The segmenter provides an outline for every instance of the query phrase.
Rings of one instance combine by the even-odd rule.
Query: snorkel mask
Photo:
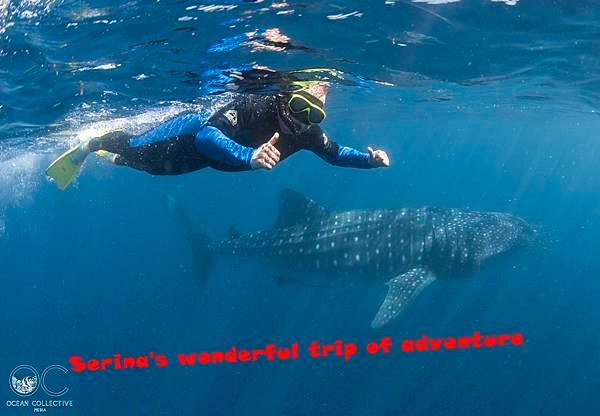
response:
[[[295,119],[306,125],[315,124],[319,124],[325,119],[326,115],[323,104],[319,99],[304,91],[293,92],[288,102],[288,107],[290,112]]]

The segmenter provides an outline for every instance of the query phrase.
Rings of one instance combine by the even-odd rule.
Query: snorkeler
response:
[[[155,175],[178,175],[209,167],[224,171],[240,171],[258,169],[271,170],[280,162],[301,149],[310,150],[332,165],[365,169],[390,166],[388,155],[382,150],[375,150],[369,147],[367,152],[340,145],[329,139],[319,126],[326,116],[324,106],[328,85],[317,83],[292,92],[269,95],[247,94],[220,109],[205,122],[199,114],[187,114],[178,116],[147,132],[136,136],[120,131],[113,132],[80,144],[66,152],[47,169],[47,175],[55,180],[60,189],[64,190],[76,175],[87,156],[93,152],[98,152],[115,164],[125,166]]]

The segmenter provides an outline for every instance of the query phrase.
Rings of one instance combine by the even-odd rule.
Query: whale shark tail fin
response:
[[[167,205],[171,215],[183,231],[186,239],[190,243],[192,254],[192,269],[195,276],[201,281],[205,281],[213,270],[216,259],[210,247],[213,239],[204,227],[200,225],[180,203],[171,196],[167,194]]]
[[[192,269],[195,276],[201,281],[207,280],[214,268],[216,259],[214,254],[210,249],[210,244],[212,240],[207,234],[201,233],[196,235],[190,240],[192,251]]]

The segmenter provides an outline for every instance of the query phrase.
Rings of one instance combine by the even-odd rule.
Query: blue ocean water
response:
[[[223,1],[213,4],[188,1],[114,1],[0,0],[0,237],[1,303],[0,376],[8,378],[14,368],[25,363],[41,371],[52,363],[69,367],[68,356],[92,358],[165,352],[171,360],[169,367],[59,375],[53,372],[54,387],[68,385],[73,408],[46,408],[50,414],[219,415],[452,415],[456,414],[515,415],[599,414],[599,282],[600,215],[597,132],[600,125],[600,5],[597,1],[459,0],[340,2]],[[251,259],[224,258],[206,283],[193,278],[191,248],[166,208],[165,195],[173,196],[216,236],[225,237],[231,225],[245,231],[269,228],[276,218],[279,192],[292,187],[332,210],[433,206],[514,213],[541,230],[535,244],[464,278],[435,282],[396,321],[379,330],[368,326],[386,292],[384,284],[314,286],[277,283],[272,269]],[[331,83],[324,130],[338,142],[359,148],[381,147],[391,155],[391,168],[366,171],[331,167],[308,152],[299,153],[270,172],[223,173],[208,169],[184,176],[156,177],[90,159],[74,185],[63,193],[43,176],[46,166],[73,142],[116,127],[139,133],[183,111],[209,112],[245,92],[267,93],[277,85],[260,77],[242,83],[235,75],[255,68],[301,72],[302,76]],[[347,362],[337,358],[182,368],[176,365],[176,353],[299,342],[345,340],[363,343],[389,335],[394,339],[466,335],[476,331],[484,333],[523,332],[523,347],[403,354],[371,357],[361,353]],[[0,414],[31,414],[32,408],[6,406],[18,398],[6,382],[0,389]],[[30,399],[51,399],[39,389]]]

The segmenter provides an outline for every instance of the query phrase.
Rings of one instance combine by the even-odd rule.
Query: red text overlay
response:
[[[483,335],[476,331],[472,334],[464,336],[433,337],[425,335],[415,339],[404,339],[396,343],[388,336],[359,345],[354,342],[339,340],[327,343],[314,340],[302,346],[297,342],[285,345],[270,343],[260,348],[242,348],[233,346],[225,350],[176,353],[170,359],[166,354],[151,352],[147,354],[134,356],[118,354],[103,358],[87,358],[77,355],[69,357],[70,370],[74,372],[116,370],[153,367],[160,368],[175,364],[182,367],[186,367],[266,361],[279,361],[296,360],[304,357],[317,360],[336,358],[348,361],[360,353],[367,355],[386,355],[394,352],[405,353],[417,353],[450,350],[486,349],[525,345],[524,337],[521,333],[490,335]]]

